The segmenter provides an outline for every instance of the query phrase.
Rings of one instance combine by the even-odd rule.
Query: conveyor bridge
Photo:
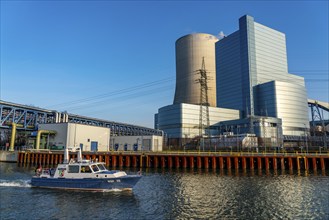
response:
[[[37,129],[37,124],[52,123],[61,123],[66,122],[83,124],[96,126],[107,127],[111,129],[111,135],[119,136],[152,135],[162,136],[163,132],[160,130],[153,129],[135,125],[122,123],[111,121],[93,118],[72,114],[65,112],[60,112],[53,110],[49,110],[36,107],[32,106],[24,105],[8,102],[0,100],[0,128],[10,128],[13,122],[17,124],[17,129],[30,130],[32,131]]]

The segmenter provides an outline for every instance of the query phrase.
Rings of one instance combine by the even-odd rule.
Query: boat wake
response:
[[[102,190],[102,192],[119,192],[126,191],[126,189],[109,189],[105,190]]]
[[[31,181],[29,180],[14,180],[16,181],[6,180],[0,179],[0,187],[31,187]]]

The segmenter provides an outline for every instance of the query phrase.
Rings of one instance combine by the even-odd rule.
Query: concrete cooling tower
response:
[[[198,70],[200,70],[202,66],[202,62],[203,58],[204,58],[208,81],[207,80],[208,90],[208,101],[210,106],[216,107],[216,76],[215,53],[215,43],[219,40],[214,36],[209,34],[199,33],[195,33],[184,36],[180,38],[176,41],[176,86],[175,93],[174,104],[184,103],[193,104],[200,104],[200,85],[197,80],[200,79],[200,74],[197,74]]]

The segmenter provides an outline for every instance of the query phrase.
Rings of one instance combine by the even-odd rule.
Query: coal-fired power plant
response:
[[[208,100],[209,106],[216,107],[216,74],[215,51],[215,44],[218,40],[215,36],[203,33],[197,33],[184,36],[176,40],[176,86],[174,104],[186,103],[189,104],[200,104],[200,83],[197,83],[201,75],[197,73],[202,67],[202,63],[204,59],[204,64],[207,74],[208,96]]]
[[[154,125],[156,129],[163,130],[168,138],[169,145],[190,148],[203,146],[220,145],[240,147],[247,149],[258,148],[276,147],[281,149],[285,146],[290,147],[299,147],[308,146],[307,141],[313,130],[310,129],[308,104],[312,109],[312,126],[314,127],[316,117],[322,120],[322,126],[325,127],[325,123],[320,113],[320,108],[327,112],[327,104],[322,105],[308,101],[304,78],[288,72],[288,66],[285,34],[254,21],[253,16],[245,15],[239,19],[239,29],[231,34],[218,36],[204,33],[195,33],[183,36],[177,39],[175,47],[176,59],[176,85],[173,105],[162,106],[155,115]],[[318,137],[322,145],[326,148],[327,138],[326,132],[321,132],[322,137]],[[210,143],[204,143],[205,138]]]

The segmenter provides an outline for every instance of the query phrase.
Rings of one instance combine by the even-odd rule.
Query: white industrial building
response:
[[[41,144],[41,149],[63,149],[66,147],[80,147],[84,151],[162,151],[163,141],[163,137],[154,135],[142,136],[110,136],[110,128],[80,124],[72,123],[54,123],[52,124],[40,124],[38,131],[42,134],[49,134],[47,138],[43,140],[45,144]]]
[[[154,152],[158,151],[162,151],[163,145],[163,136],[158,136],[153,135],[149,136],[115,136],[111,137],[111,150],[120,151],[152,151]]]
[[[83,151],[108,151],[110,148],[110,128],[94,126],[72,123],[56,123],[52,124],[39,124],[39,131],[42,130],[51,131],[55,131],[55,135],[49,135],[48,146],[65,147],[81,147]]]

